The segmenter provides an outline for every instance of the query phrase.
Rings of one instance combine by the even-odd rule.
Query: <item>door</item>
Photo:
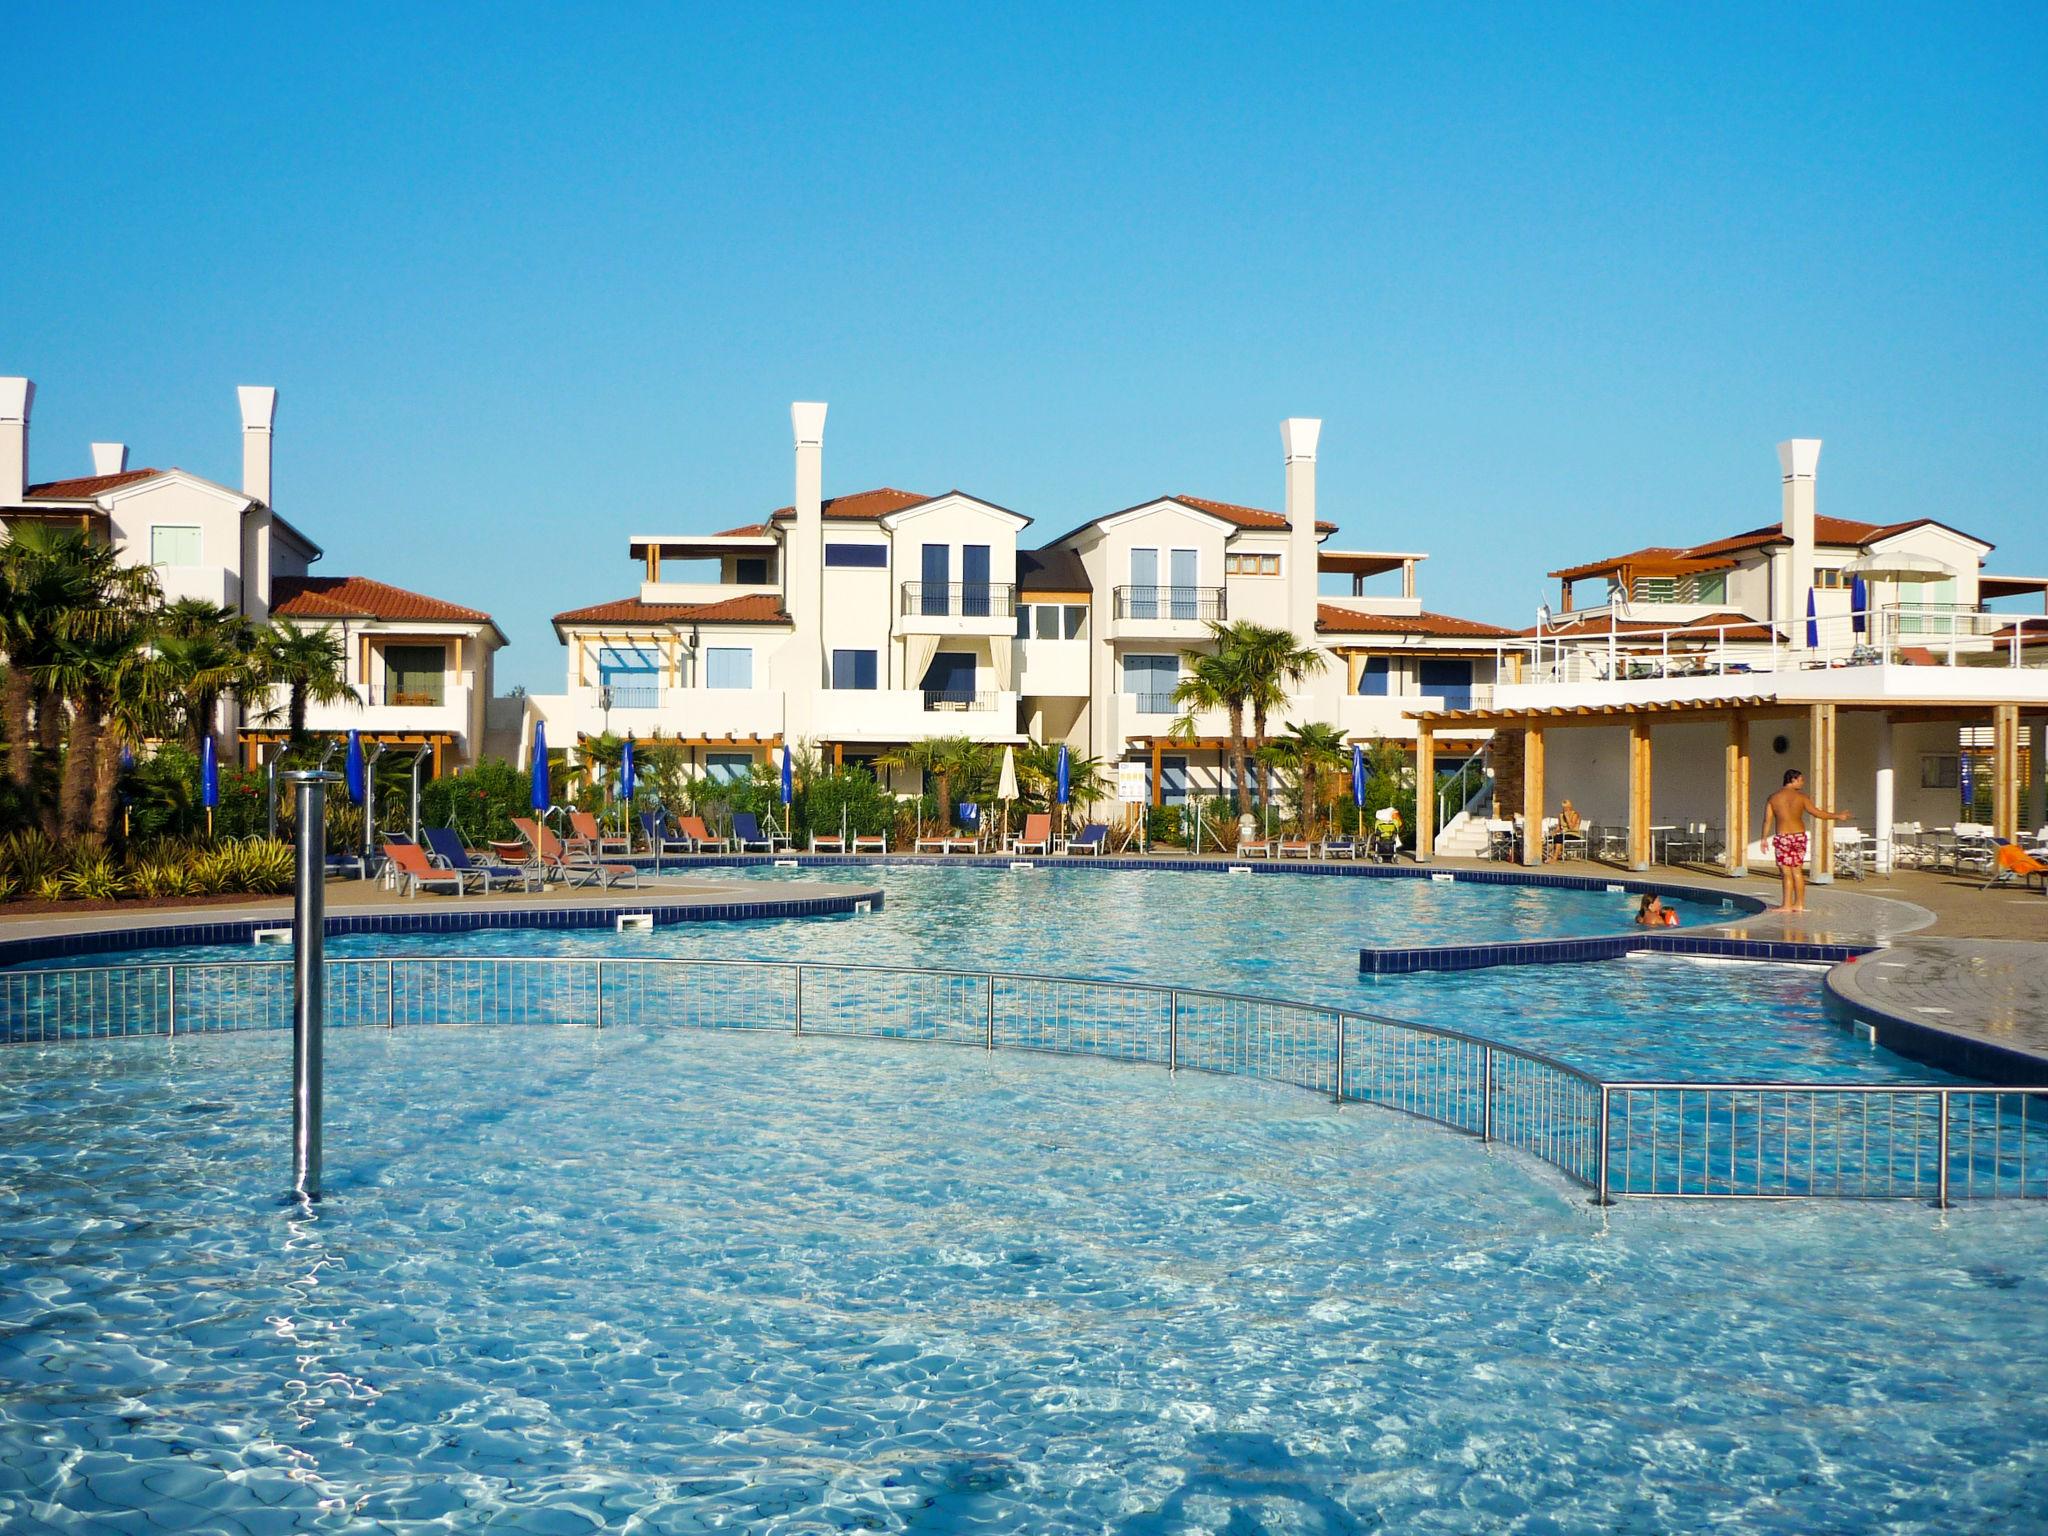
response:
[[[1419,680],[1421,694],[1443,696],[1446,708],[1459,709],[1472,707],[1472,664],[1469,660],[1421,659]]]
[[[962,547],[962,615],[970,617],[989,617],[991,609],[990,568],[990,546],[969,544]]]
[[[1198,616],[1198,578],[1197,551],[1193,549],[1172,549],[1170,553],[1169,577],[1170,581],[1169,616],[1177,620],[1195,620]]]
[[[1142,714],[1171,714],[1176,710],[1171,697],[1178,683],[1179,661],[1178,656],[1135,653],[1123,657],[1124,692],[1133,699],[1135,712]]]
[[[1359,673],[1357,693],[1362,696],[1384,697],[1391,694],[1390,659],[1385,657],[1367,657]]]
[[[438,706],[443,703],[446,650],[442,645],[388,645],[383,650],[386,673],[386,702],[398,705]]]
[[[965,709],[971,707],[975,698],[976,660],[973,653],[938,652],[933,657],[922,682],[926,709]]]
[[[1158,617],[1159,551],[1155,548],[1133,548],[1130,553],[1129,617],[1140,619],[1149,619]]]
[[[929,543],[922,546],[922,579],[920,612],[926,615],[949,615],[950,545]]]
[[[1162,756],[1160,760],[1161,789],[1161,803],[1168,805],[1183,805],[1187,803],[1189,786],[1189,759],[1185,756]]]
[[[599,687],[610,691],[612,708],[654,708],[659,702],[660,656],[653,647],[620,646],[601,648],[598,653]]]

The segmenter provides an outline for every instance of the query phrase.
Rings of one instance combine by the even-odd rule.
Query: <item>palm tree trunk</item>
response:
[[[109,840],[113,841],[117,812],[122,743],[117,731],[103,728],[98,738],[91,812],[91,828]]]
[[[307,710],[307,689],[304,683],[294,683],[290,687],[288,705],[288,726],[290,742],[295,748],[303,743]]]
[[[4,717],[5,730],[9,746],[9,774],[16,786],[26,795],[33,783],[35,745],[33,717],[34,690],[27,675],[20,667],[9,665],[0,686],[0,717]]]
[[[58,805],[61,838],[66,841],[83,837],[90,829],[90,816],[100,730],[100,722],[95,700],[79,700],[72,713],[68,745],[65,753]]]
[[[1263,703],[1255,703],[1253,707],[1253,723],[1254,751],[1261,753],[1266,746],[1266,711]],[[1262,755],[1258,759],[1258,771],[1260,786],[1259,802],[1262,808],[1271,805],[1271,765]]]
[[[211,690],[196,690],[191,698],[192,717],[189,721],[193,739],[192,743],[195,753],[203,750],[203,739],[213,731],[218,711],[218,692]]]
[[[1249,786],[1243,712],[1242,706],[1233,702],[1228,711],[1231,737],[1231,751],[1237,815],[1241,817],[1246,814]]]

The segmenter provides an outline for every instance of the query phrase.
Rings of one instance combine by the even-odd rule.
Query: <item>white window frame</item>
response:
[[[168,568],[189,569],[203,565],[204,538],[202,528],[198,525],[156,523],[149,526],[150,565]],[[190,534],[193,556],[190,560],[174,560],[159,558],[158,537],[162,533]]]

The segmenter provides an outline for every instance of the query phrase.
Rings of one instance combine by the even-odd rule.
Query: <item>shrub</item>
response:
[[[80,849],[61,879],[63,894],[67,899],[88,900],[111,900],[123,895],[127,886],[126,878],[111,856],[101,849]]]
[[[187,869],[187,889],[191,894],[206,895],[220,894],[235,889],[235,875],[234,856],[230,847],[224,846],[206,851],[193,857]]]
[[[40,876],[29,888],[37,900],[52,902],[66,900],[67,894],[63,878],[59,873],[52,872]]]
[[[23,830],[15,833],[0,841],[0,869],[12,876],[21,890],[36,890],[45,877],[59,875],[65,861],[54,843],[38,830]]]
[[[480,846],[489,839],[510,839],[516,835],[511,818],[529,814],[531,788],[530,777],[501,758],[485,758],[463,773],[426,782],[421,789],[421,826],[452,827],[472,846]]]
[[[21,888],[20,883],[11,873],[0,873],[0,902],[4,902],[14,899],[20,892]]]
[[[228,867],[232,888],[256,894],[277,894],[292,888],[295,860],[293,849],[282,842],[252,837],[226,846],[220,851]]]
[[[151,899],[161,899],[185,895],[189,888],[188,874],[184,863],[167,859],[153,859],[135,866],[129,877],[130,889],[138,896]]]

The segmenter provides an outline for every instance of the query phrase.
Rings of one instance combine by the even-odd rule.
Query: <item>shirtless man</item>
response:
[[[1803,771],[1789,768],[1784,775],[1783,787],[1768,799],[1765,826],[1781,876],[1783,897],[1781,906],[1771,910],[1791,913],[1804,912],[1805,872],[1809,841],[1804,819],[1809,815],[1821,821],[1848,820],[1849,813],[1821,809],[1805,791]]]

